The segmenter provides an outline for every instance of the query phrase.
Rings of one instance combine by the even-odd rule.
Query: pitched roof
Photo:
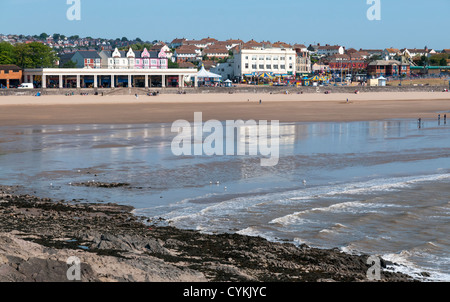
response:
[[[178,63],[178,65],[180,68],[184,68],[193,69],[197,67],[193,64],[194,63],[189,62],[182,62]]]
[[[77,53],[81,55],[81,57],[86,58],[97,59],[101,58],[98,53],[97,51],[77,51],[75,54]]]
[[[335,45],[334,46],[328,45],[324,45],[326,46],[319,46],[318,49],[321,50],[337,50],[341,48],[341,46]]]
[[[11,65],[7,64],[9,65],[0,65],[0,70],[8,70],[19,71],[22,69],[16,65]]]
[[[369,63],[369,66],[379,66],[396,65],[401,65],[401,62],[396,60],[376,60]]]
[[[196,51],[198,48],[193,45],[183,45],[177,49],[176,52],[178,54],[194,54],[198,53]]]
[[[203,52],[203,53],[208,54],[225,54],[223,53],[228,54],[228,49],[224,46],[222,47],[220,46],[213,45],[209,47],[204,49]]]
[[[172,44],[180,44],[184,42],[185,41],[187,40],[184,38],[178,38],[174,39],[171,43]]]
[[[272,47],[277,48],[291,48],[293,47],[289,44],[284,42],[282,42],[279,41],[274,43],[273,42]]]

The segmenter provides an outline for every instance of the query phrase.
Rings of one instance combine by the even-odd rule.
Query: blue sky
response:
[[[169,41],[178,37],[197,39],[210,36],[221,40],[232,38],[247,41],[251,39],[309,44],[318,43],[338,44],[356,48],[376,48],[395,47],[422,48],[426,46],[436,49],[450,48],[450,0],[381,0],[381,21],[369,21],[366,16],[369,6],[366,0],[227,0],[223,1],[187,0],[156,1],[152,0],[81,0],[81,21],[70,21],[65,17],[69,7],[66,0],[0,0],[0,34],[39,34],[43,32],[109,38],[118,38],[122,37]]]

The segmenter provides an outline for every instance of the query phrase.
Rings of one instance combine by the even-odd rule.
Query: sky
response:
[[[402,48],[422,48],[427,47],[438,50],[450,47],[450,0],[275,0],[226,0],[222,1],[206,0],[172,0],[168,1],[140,0],[69,0],[81,2],[80,20],[69,20],[66,13],[72,5],[67,4],[68,0],[0,0],[0,34],[13,34],[38,35],[44,32],[49,34],[58,33],[68,36],[74,35],[113,39],[125,37],[131,39],[140,38],[145,41],[161,40],[169,42],[176,38],[200,39],[211,36],[219,40],[235,39],[293,43],[342,45],[348,48],[380,49],[389,47]],[[380,20],[369,20],[366,13],[374,5],[373,1],[380,1]]]

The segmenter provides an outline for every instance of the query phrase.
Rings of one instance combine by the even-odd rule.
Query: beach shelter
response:
[[[225,87],[231,87],[232,85],[232,81],[230,79],[226,79],[228,80],[224,81],[225,85]]]

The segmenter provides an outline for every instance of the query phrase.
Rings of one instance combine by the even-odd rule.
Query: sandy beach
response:
[[[0,96],[0,125],[24,125],[95,124],[125,124],[170,123],[178,119],[193,120],[193,112],[202,112],[204,120],[214,119],[223,120],[231,119],[278,120],[282,122],[309,122],[382,120],[397,118],[417,119],[435,118],[438,112],[450,112],[450,94],[442,92],[377,92],[373,93],[347,94],[343,93],[329,94],[261,94],[257,93],[227,94],[188,94],[184,95],[164,94],[157,96],[140,95],[137,99],[134,95],[116,96],[43,96],[39,97],[25,96]]]

